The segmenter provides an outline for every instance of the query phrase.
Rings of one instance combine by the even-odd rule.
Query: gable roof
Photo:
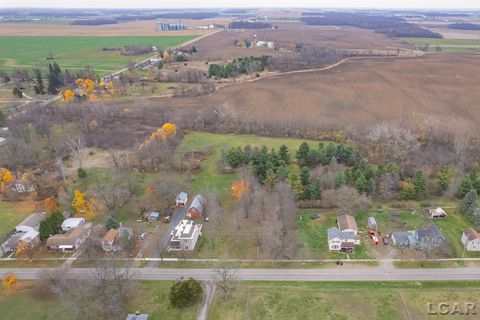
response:
[[[104,234],[103,240],[106,241],[111,244],[113,243],[118,234],[118,230],[117,230],[113,228],[111,229],[109,229],[105,235]]]
[[[467,236],[468,240],[472,241],[473,240],[478,239],[480,238],[480,234],[475,230],[472,228],[468,228],[464,230],[464,234]]]
[[[204,205],[206,201],[204,197],[202,195],[198,194],[194,197],[194,198],[190,207],[189,210],[193,208],[194,208],[200,212],[203,212]]]
[[[430,239],[439,237],[444,238],[443,234],[440,231],[434,224],[431,224],[428,228],[424,229],[418,229],[417,232],[417,236],[420,241],[421,241],[427,238],[431,238]]]
[[[355,218],[351,215],[345,214],[346,215],[337,216],[337,220],[339,229],[342,230],[350,229],[353,230],[358,230]]]
[[[41,221],[45,219],[46,214],[43,212],[37,212],[39,213],[34,213],[25,218],[22,222],[17,225],[20,226],[27,226],[33,228],[37,226]]]
[[[341,231],[337,228],[336,227],[332,227],[327,230],[328,239],[329,241],[333,239],[338,238],[344,240],[349,240],[354,241],[355,239],[355,235],[353,231]]]
[[[405,244],[403,243],[411,244],[414,242],[413,233],[409,231],[401,232],[397,232],[392,232],[392,238],[393,238],[395,243],[400,243]]]
[[[64,234],[57,234],[52,236],[47,239],[47,247],[57,247],[61,245],[74,246],[77,239],[87,236],[93,223],[85,223],[79,227],[71,230]]]
[[[430,212],[431,216],[447,216],[447,214],[442,208],[438,207],[439,208],[431,209],[430,208]]]

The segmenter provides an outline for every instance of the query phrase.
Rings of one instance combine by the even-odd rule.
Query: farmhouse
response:
[[[68,251],[75,251],[79,249],[87,239],[91,232],[92,223],[84,223],[78,227],[70,230],[65,234],[60,234],[54,235],[48,238],[46,244],[49,249],[63,252]]]
[[[199,218],[204,215],[204,207],[206,203],[206,199],[201,195],[199,194],[197,195],[196,195],[192,202],[191,206],[189,208],[187,213],[187,217],[195,219],[195,218]]]
[[[186,205],[188,201],[188,195],[187,193],[182,191],[176,197],[176,206],[178,207],[182,206],[182,207]]]
[[[114,243],[118,235],[118,230],[117,230],[113,228],[109,230],[108,230],[106,234],[104,236],[101,243],[103,251],[109,252],[113,250],[115,250]]]
[[[430,219],[446,219],[447,217],[447,213],[441,208],[440,207],[433,209],[429,209]]]
[[[346,215],[341,215],[337,217],[338,228],[342,231],[353,231],[356,237],[358,230],[355,218],[351,215],[345,214]]]
[[[463,244],[466,251],[480,251],[480,233],[473,229],[474,228],[469,228],[464,230],[461,239],[462,244]]]
[[[65,232],[76,228],[84,224],[87,221],[83,218],[68,218],[64,220],[61,226],[62,230]]]
[[[149,212],[148,212],[146,216],[146,220],[150,222],[159,220],[160,214],[160,213],[153,211]]]
[[[354,231],[340,231],[337,227],[332,227],[327,230],[329,250],[331,251],[354,252],[354,246],[360,244],[360,241],[356,237]]]
[[[168,247],[168,251],[193,251],[197,242],[198,238],[201,234],[202,224],[197,224],[191,220],[181,220],[179,224],[172,230],[171,234],[170,243]]]

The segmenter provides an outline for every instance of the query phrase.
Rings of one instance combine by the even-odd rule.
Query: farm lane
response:
[[[480,268],[476,267],[458,268],[441,268],[407,269],[373,268],[364,267],[358,268],[336,267],[338,268],[306,269],[235,269],[235,279],[242,281],[455,281],[460,280],[467,281],[471,280],[476,281],[480,280]],[[198,280],[205,281],[210,281],[215,275],[215,269],[182,269],[140,268],[134,268],[134,278],[141,280],[174,280],[182,277],[191,277]],[[42,268],[2,268],[0,271],[0,278],[9,273],[15,273],[19,279],[30,280],[37,279]],[[69,273],[71,277],[80,278],[87,278],[93,275],[94,269],[88,268],[72,268]]]

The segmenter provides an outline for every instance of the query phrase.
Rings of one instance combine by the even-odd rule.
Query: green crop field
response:
[[[0,36],[0,70],[11,71],[15,69],[26,69],[30,70],[34,67],[46,68],[51,60],[46,59],[51,52],[55,59],[62,69],[73,70],[91,66],[101,75],[124,68],[131,61],[139,61],[153,54],[133,56],[123,56],[117,51],[101,51],[105,47],[121,47],[128,45],[150,44],[159,48],[172,48],[197,37],[195,36],[75,36]]]
[[[430,52],[457,53],[470,52],[476,52],[480,51],[480,40],[476,39],[449,39],[427,38],[402,38],[402,40],[406,41],[418,47],[429,45],[428,50]]]

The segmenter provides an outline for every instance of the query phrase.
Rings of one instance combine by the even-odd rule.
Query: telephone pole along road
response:
[[[336,268],[314,269],[233,269],[235,273],[235,280],[248,281],[456,281],[480,281],[480,268],[473,267],[461,268],[410,269],[374,268],[349,268],[340,267]],[[134,274],[134,278],[140,280],[174,280],[182,277],[187,278],[191,277],[197,280],[210,281],[214,279],[216,274],[215,269],[189,269],[136,268],[132,269]],[[2,268],[0,271],[0,278],[9,273],[14,273],[19,279],[32,280],[36,279],[42,268]],[[91,268],[71,268],[69,271],[69,276],[76,279],[85,279],[91,277],[95,270]]]

